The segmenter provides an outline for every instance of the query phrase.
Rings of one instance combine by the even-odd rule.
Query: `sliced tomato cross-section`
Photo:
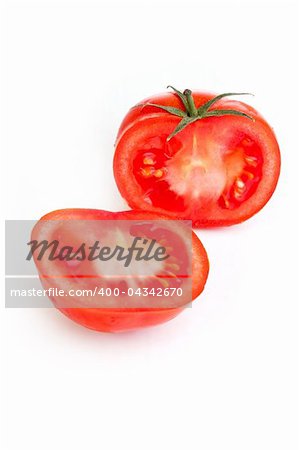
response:
[[[98,210],[71,209],[51,212],[35,224],[32,234],[32,241],[36,243],[57,243],[54,254],[52,244],[41,254],[37,250],[33,255],[43,285],[54,304],[58,309],[70,318],[84,326],[100,331],[122,331],[162,323],[176,316],[189,303],[202,292],[207,278],[209,265],[207,255],[203,246],[198,238],[184,222],[170,220],[166,216],[140,211],[131,211],[116,213]],[[136,241],[140,247],[134,249],[134,258],[127,260],[125,251]],[[109,251],[119,256],[115,259],[108,257]],[[68,294],[61,297],[56,294],[59,290]],[[95,250],[102,251],[102,257],[97,257]],[[80,295],[83,291],[91,294],[86,297]]]
[[[188,116],[185,111],[181,99],[175,92],[148,98],[129,111],[120,128],[117,139],[114,161],[114,175],[121,194],[132,208],[148,210],[168,214],[172,217],[192,220],[194,226],[200,227],[223,226],[235,224],[244,221],[260,210],[268,201],[276,186],[280,169],[280,154],[278,144],[272,129],[257,111],[244,103],[226,98],[221,98],[208,109],[204,118]],[[192,95],[196,114],[206,104],[212,101],[215,96],[195,91]],[[174,133],[184,121],[188,124]],[[186,114],[183,119],[175,114]]]

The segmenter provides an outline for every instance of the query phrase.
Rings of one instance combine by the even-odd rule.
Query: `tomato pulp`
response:
[[[121,125],[118,134],[114,159],[114,175],[119,191],[130,207],[167,214],[173,218],[190,219],[196,227],[226,226],[242,222],[255,214],[267,203],[275,189],[280,171],[280,152],[273,130],[256,110],[245,103],[228,99],[226,94],[213,103],[202,117],[192,117],[192,111],[181,116],[176,115],[188,108],[186,91],[177,96],[177,91],[146,99],[128,112]],[[196,114],[208,102],[213,101],[214,95],[205,93],[188,91]],[[173,132],[182,120],[189,123],[173,136]]]
[[[108,308],[92,307],[92,304],[82,303],[82,297],[72,297],[71,307],[65,304],[61,304],[61,299],[55,296],[57,289],[75,290],[79,287],[83,289],[93,289],[95,284],[100,280],[104,282],[106,287],[113,287],[126,284],[130,285],[130,278],[106,281],[104,274],[99,273],[95,281],[92,264],[89,260],[82,263],[57,260],[51,261],[51,267],[48,258],[38,259],[37,254],[34,254],[34,260],[39,272],[41,281],[45,289],[49,289],[49,296],[57,308],[64,314],[76,322],[86,327],[99,331],[116,332],[145,327],[162,323],[173,318],[182,311],[184,307],[152,307],[118,308],[118,298],[108,298],[113,306]],[[169,219],[161,215],[140,211],[131,211],[115,213],[99,210],[75,209],[67,209],[52,212],[43,217],[35,226],[32,233],[32,240],[39,242],[46,240],[50,242],[59,240],[64,245],[78,244],[80,242],[88,242],[94,230],[88,224],[95,223],[99,230],[104,228],[104,221],[127,221],[130,225],[130,221],[161,221],[166,225]],[[191,244],[192,248],[190,260],[192,283],[190,294],[190,298],[194,299],[202,292],[208,275],[209,265],[206,252],[201,242],[193,232],[191,232]],[[172,232],[177,235],[180,243],[179,253],[175,264],[170,258],[162,268],[164,273],[171,270],[170,280],[175,281],[179,276],[183,255],[189,256],[185,244],[185,233],[179,222],[173,223]],[[80,236],[73,232],[69,225],[73,221],[85,221],[80,226]],[[162,285],[161,268],[155,270],[154,282],[156,287]],[[111,240],[122,239],[121,233],[118,229],[116,233],[112,232]],[[170,244],[170,234],[166,239]],[[137,280],[133,278],[135,286]],[[153,281],[146,280],[149,284]],[[81,276],[84,271],[85,276]]]

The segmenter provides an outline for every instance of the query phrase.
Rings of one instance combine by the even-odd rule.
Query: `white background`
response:
[[[174,449],[232,450],[297,449],[298,301],[298,101],[298,19],[295,4],[284,2],[169,2],[155,3],[45,2],[2,3],[2,78],[1,82],[2,146],[5,161],[2,177],[5,204],[4,216],[9,219],[36,219],[55,208],[78,207],[123,210],[125,206],[117,191],[112,174],[113,143],[120,121],[130,107],[146,96],[162,91],[169,83],[179,88],[203,89],[216,92],[243,91],[256,93],[248,101],[263,113],[276,132],[282,150],[282,174],[274,197],[258,215],[242,225],[233,228],[198,232],[210,256],[211,270],[206,289],[190,310],[165,325],[141,331],[118,335],[99,334],[77,326],[55,310],[2,310],[3,356],[7,371],[1,386],[6,390],[4,415],[8,422],[6,441],[2,448],[12,450],[83,449]]]

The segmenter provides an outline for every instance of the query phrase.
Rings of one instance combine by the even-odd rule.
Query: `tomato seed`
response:
[[[164,173],[162,169],[159,169],[154,172],[154,176],[157,178],[161,178],[162,177]]]
[[[152,165],[150,166],[154,165],[154,160],[152,158],[146,157],[143,159],[143,164],[146,165]]]
[[[151,166],[147,166],[149,167],[141,168],[141,173],[143,176],[143,177],[147,178],[152,176],[154,171],[154,168]]]
[[[249,165],[256,167],[258,163],[257,160],[257,158],[252,156],[246,156],[245,159],[246,163]]]
[[[237,178],[235,183],[236,183],[237,188],[241,190],[243,190],[245,187],[245,183],[239,178]]]

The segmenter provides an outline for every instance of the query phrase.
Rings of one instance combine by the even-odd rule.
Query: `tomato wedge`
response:
[[[144,287],[163,290],[166,286],[185,286],[185,279],[180,279],[183,261],[190,265],[190,281],[190,301],[196,298],[203,290],[208,274],[209,266],[207,254],[201,242],[189,227],[191,249],[187,245],[187,233],[184,223],[177,221],[169,221],[168,217],[154,213],[141,211],[111,212],[101,210],[79,209],[66,209],[52,212],[41,218],[35,226],[32,232],[32,241],[40,242],[59,242],[60,249],[77,248],[80,242],[89,244],[96,231],[113,245],[127,240],[126,232],[118,224],[123,223],[127,224],[130,236],[134,233],[141,233],[143,237],[152,235],[152,228],[147,226],[155,221],[158,225],[155,242],[160,243],[172,251],[171,257],[162,261],[157,265],[146,266],[152,269],[147,278],[143,277],[141,281],[127,272],[135,270],[129,268],[125,275],[119,274],[111,279],[105,275],[105,265],[87,259],[83,261],[58,259],[49,260],[47,252],[40,259],[37,252],[33,254],[43,287],[48,290],[48,294],[55,306],[64,314],[79,324],[97,331],[116,332],[156,325],[172,319],[184,309],[183,305],[176,306],[177,297],[166,307],[161,306],[166,299],[162,297],[158,307],[150,307],[138,296],[133,297],[136,307],[125,307],[121,304],[122,298],[118,296],[101,297],[103,301],[110,302],[108,307],[93,307],[94,303],[75,295],[70,299],[71,303],[67,303],[54,293],[60,290],[67,292],[87,289],[92,290],[101,282],[105,289],[120,289],[130,288],[133,293]],[[76,227],[72,227],[76,223],[80,224]],[[167,273],[166,281],[163,277]]]
[[[196,227],[226,226],[239,223],[249,218],[259,211],[269,200],[275,189],[280,171],[280,153],[278,144],[273,131],[263,117],[252,107],[244,103],[229,99],[230,93],[217,96],[203,92],[179,91],[173,88],[175,92],[152,97],[145,100],[130,110],[122,122],[118,134],[114,159],[114,174],[117,185],[122,196],[132,208],[165,213],[174,218],[190,219]]]

